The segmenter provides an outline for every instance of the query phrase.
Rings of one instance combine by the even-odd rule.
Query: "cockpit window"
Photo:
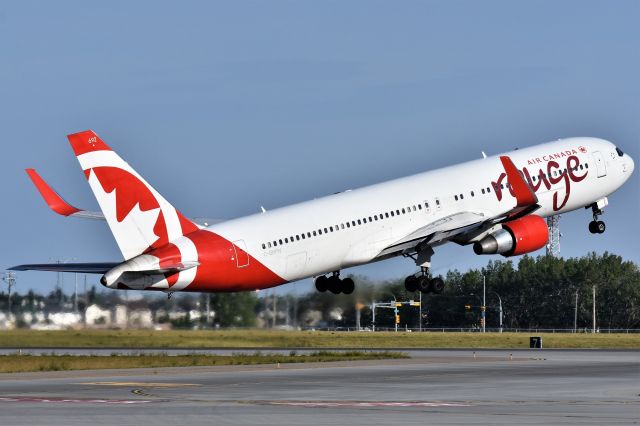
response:
[[[622,150],[620,148],[616,147],[616,151],[619,156],[622,157],[624,154]]]

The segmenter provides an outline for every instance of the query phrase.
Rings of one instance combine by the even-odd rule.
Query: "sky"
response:
[[[638,162],[640,150],[640,2],[634,1],[481,1],[180,1],[38,2],[21,0],[0,2],[0,200],[0,267],[60,260],[81,262],[122,260],[105,222],[58,217],[47,209],[23,170],[34,166],[68,201],[83,208],[97,210],[97,204],[66,139],[67,134],[92,128],[185,215],[193,217],[234,218],[337,192],[465,161],[539,143],[570,136],[596,136],[613,141]],[[610,251],[640,264],[639,172],[611,197],[605,216],[607,233],[594,236],[587,231],[590,212],[583,209],[561,216],[561,255],[568,257]],[[435,250],[433,273],[479,267],[498,257],[476,256],[470,248],[450,244]],[[378,279],[398,278],[416,271],[410,259],[399,258],[345,271]],[[22,272],[17,274],[17,291],[49,291],[56,283],[56,273]],[[281,287],[280,291],[305,291],[313,288],[310,279]],[[65,273],[65,290],[70,291],[74,276]],[[100,277],[89,276],[90,285]]]

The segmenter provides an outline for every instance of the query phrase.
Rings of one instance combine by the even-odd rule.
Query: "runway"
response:
[[[0,425],[120,425],[163,424],[266,425],[485,424],[640,424],[640,351],[594,351],[566,350],[520,351],[496,350],[476,351],[475,359],[472,350],[413,350],[409,360],[366,361],[314,364],[208,367],[6,374],[0,376]]]

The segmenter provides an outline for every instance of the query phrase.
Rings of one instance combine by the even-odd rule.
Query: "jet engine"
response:
[[[524,254],[540,249],[546,245],[549,237],[547,224],[542,217],[535,215],[528,215],[516,220],[502,224],[502,228],[486,236],[479,241],[474,243],[473,249],[476,254],[501,254],[506,257]]]

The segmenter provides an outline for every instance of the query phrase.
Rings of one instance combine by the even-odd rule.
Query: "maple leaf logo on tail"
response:
[[[92,131],[90,130],[67,136],[110,228],[125,259],[130,259],[138,255],[163,246],[181,237],[199,229],[196,225],[187,219],[167,201]]]

